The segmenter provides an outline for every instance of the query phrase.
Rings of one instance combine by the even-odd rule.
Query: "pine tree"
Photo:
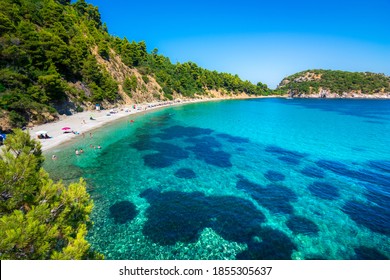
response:
[[[42,167],[44,159],[41,152],[40,144],[34,140],[26,133],[21,130],[15,130],[14,135],[10,135],[5,141],[4,146],[0,154],[0,259],[87,259],[102,258],[102,255],[92,251],[88,242],[85,238],[88,225],[90,225],[89,215],[92,211],[93,203],[86,190],[86,184],[81,178],[79,182],[64,186],[62,182],[55,183],[49,178],[48,174]]]

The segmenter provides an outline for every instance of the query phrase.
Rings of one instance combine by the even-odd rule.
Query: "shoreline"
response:
[[[88,133],[93,130],[122,118],[140,113],[147,112],[162,108],[188,104],[214,101],[237,100],[271,98],[280,98],[289,99],[288,96],[272,95],[268,96],[246,96],[234,97],[189,99],[176,101],[165,101],[140,104],[135,104],[121,105],[118,109],[95,110],[82,112],[67,116],[63,114],[58,121],[38,125],[27,129],[28,132],[32,138],[40,142],[42,151],[44,152],[57,147],[66,142],[68,142],[77,137],[89,137]],[[38,139],[36,132],[40,131],[47,131],[47,134],[52,138],[46,139]],[[64,127],[70,127],[72,131],[77,132],[77,134],[71,133],[66,133],[61,129]],[[366,98],[324,98],[327,99],[368,99]],[[292,99],[311,99],[311,97],[295,97]],[[377,100],[380,98],[369,98],[369,100]],[[116,110],[116,113],[109,114],[112,110]],[[383,100],[388,100],[388,98],[384,98]],[[92,116],[94,120],[89,119]],[[137,106],[134,110],[133,106]]]
[[[172,101],[170,102],[149,103],[140,105],[134,105],[137,107],[133,109],[133,105],[121,106],[117,109],[114,109],[86,111],[67,116],[60,116],[60,119],[54,122],[37,125],[32,128],[28,129],[30,136],[41,143],[41,148],[43,152],[57,147],[66,142],[68,142],[77,137],[90,137],[89,132],[102,126],[123,118],[140,113],[147,112],[155,109],[167,107],[175,105],[199,102],[199,101],[176,102]],[[36,133],[39,131],[47,131],[47,134],[52,138],[46,139],[38,139]],[[71,127],[70,132],[66,133],[61,129],[64,127]],[[93,120],[90,119],[91,116]]]
[[[40,142],[42,151],[44,152],[54,148],[77,137],[90,137],[89,133],[93,130],[122,118],[141,113],[152,111],[156,109],[194,103],[229,100],[251,99],[264,98],[275,98],[278,96],[261,96],[259,97],[225,98],[189,99],[191,100],[168,101],[140,104],[139,105],[135,104],[136,108],[133,108],[134,105],[123,105],[116,109],[86,111],[67,116],[61,116],[58,121],[37,125],[28,129],[28,132],[32,138]],[[50,139],[38,139],[37,134],[40,131],[46,131]],[[64,133],[63,127],[70,127],[70,132]],[[92,116],[94,120],[89,119]],[[115,113],[109,113],[115,111]]]

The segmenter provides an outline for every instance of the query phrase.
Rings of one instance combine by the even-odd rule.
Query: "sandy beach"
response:
[[[182,104],[233,99],[264,98],[274,98],[280,96],[262,96],[252,97],[244,96],[246,97],[232,98],[215,98],[193,99],[174,101],[169,101],[150,103],[135,105],[125,105],[116,109],[86,111],[68,116],[62,115],[58,121],[35,126],[28,130],[31,136],[41,142],[43,152],[44,151],[53,148],[76,137],[83,137],[81,136],[89,137],[89,131],[121,118],[135,114],[144,112],[164,107],[182,105]],[[37,134],[40,131],[46,131],[51,138],[47,139],[38,139]],[[65,127],[71,127],[66,133],[61,129]],[[92,115],[93,120],[89,119]]]
[[[58,121],[35,126],[32,128],[28,129],[30,135],[41,143],[43,151],[53,148],[76,137],[84,137],[89,137],[89,131],[121,118],[135,114],[152,110],[159,108],[176,105],[213,100],[215,99],[195,99],[197,100],[174,101],[144,104],[140,105],[135,105],[135,108],[131,105],[119,107],[118,109],[86,111],[68,116],[62,115]],[[45,131],[50,138],[48,139],[38,139],[38,131]],[[64,127],[69,127],[69,130],[63,130]]]

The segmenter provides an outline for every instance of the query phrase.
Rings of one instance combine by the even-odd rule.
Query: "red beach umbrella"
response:
[[[65,131],[66,130],[70,130],[72,128],[68,127],[64,127],[61,129]]]

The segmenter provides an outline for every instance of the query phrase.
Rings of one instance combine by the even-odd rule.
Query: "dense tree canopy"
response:
[[[390,92],[390,77],[386,76],[383,74],[378,74],[367,72],[353,72],[324,70],[308,70],[306,71],[300,72],[285,78],[279,86],[277,91],[281,93],[306,94],[311,93],[318,93],[320,89],[329,90],[330,92],[339,94],[352,92],[365,94],[369,94],[385,92]]]
[[[112,50],[119,54],[122,62],[129,67],[138,69],[143,76],[143,81],[149,81],[148,75],[153,76],[164,90],[165,98],[171,99],[173,92],[185,96],[201,95],[212,89],[232,94],[242,92],[253,95],[270,94],[267,86],[260,83],[255,85],[247,81],[242,81],[238,76],[204,69],[191,62],[172,64],[168,58],[158,54],[157,49],[148,54],[146,43],[130,41],[126,38],[121,39],[108,34],[106,25],[102,23],[98,8],[81,0],[75,2],[54,0],[0,0],[1,9],[0,14],[0,115],[2,110],[11,113],[14,126],[20,126],[43,117],[42,113],[55,114],[58,104],[69,98],[77,105],[100,101],[116,102],[120,98],[118,92],[118,84],[106,70],[97,62],[96,55],[93,50],[97,47],[99,56],[108,61]],[[132,96],[132,91],[127,87],[128,95]],[[81,82],[81,87],[74,87],[77,82]]]
[[[101,258],[102,256],[91,251],[89,243],[85,239],[89,222],[89,215],[93,207],[93,203],[86,191],[85,181],[81,180],[68,186],[64,186],[61,182],[55,183],[49,179],[48,175],[42,168],[43,158],[39,143],[31,139],[29,135],[20,130],[15,130],[15,133],[7,138],[0,154],[0,259],[86,259]]]
[[[16,126],[24,125],[27,120],[33,120],[38,117],[39,113],[46,112],[50,114],[56,114],[55,105],[64,101],[71,94],[77,98],[73,102],[85,102],[85,95],[70,86],[72,82],[81,81],[90,94],[87,100],[92,102],[105,99],[112,101],[117,99],[117,85],[110,75],[97,66],[96,58],[92,55],[92,47],[96,45],[101,46],[100,55],[107,57],[108,51],[107,41],[109,37],[101,22],[98,9],[84,1],[79,1],[72,5],[69,1],[39,0],[0,0],[1,9],[0,20],[0,109],[13,113]]]
[[[168,57],[158,54],[158,50],[154,49],[151,53],[147,53],[146,43],[142,41],[138,43],[134,42],[129,42],[125,37],[122,41],[119,37],[111,37],[111,44],[117,53],[121,55],[122,60],[127,66],[138,68],[142,74],[148,74],[154,76],[164,91],[166,97],[169,99],[174,92],[180,94],[185,97],[192,97],[196,94],[200,95],[205,94],[207,90],[212,90],[223,91],[234,94],[243,92],[250,95],[267,95],[271,92],[265,84],[259,83],[255,85],[248,81],[242,81],[237,75],[233,75],[226,73],[221,73],[204,69],[191,62],[173,64]]]

